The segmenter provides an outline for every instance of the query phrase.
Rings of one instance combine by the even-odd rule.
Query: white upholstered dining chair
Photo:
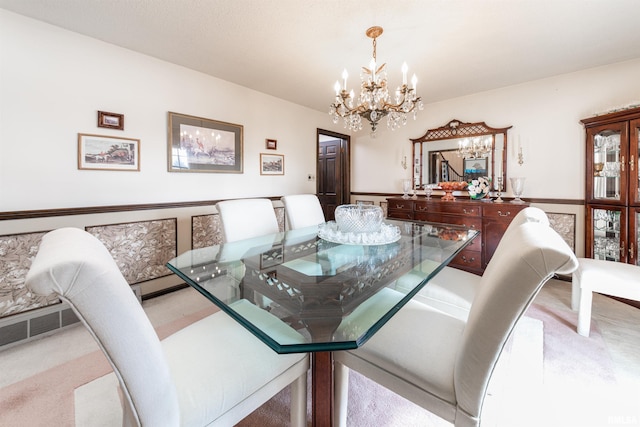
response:
[[[275,233],[279,232],[279,228],[272,202],[268,199],[262,198],[255,198],[251,199],[239,199],[220,201],[215,205],[220,217],[224,241],[231,242]]]
[[[284,205],[286,218],[289,230],[293,230],[320,224],[325,222],[323,210],[318,198],[315,194],[298,194],[294,195],[283,196],[281,200]]]
[[[43,238],[38,252],[26,277],[26,286],[40,295],[56,294],[70,305],[95,339],[113,368],[119,382],[125,426],[230,426],[237,423],[285,387],[291,384],[292,398],[291,413],[292,425],[306,426],[306,379],[309,363],[307,354],[278,355],[227,315],[220,311],[190,325],[161,341],[107,249],[92,235],[76,228],[63,228],[48,233]]]
[[[345,425],[348,383],[348,369],[353,369],[459,427],[479,426],[483,403],[491,376],[501,353],[515,326],[545,282],[555,274],[571,274],[579,264],[571,249],[553,229],[543,224],[532,222],[515,227],[504,238],[481,279],[467,319],[460,319],[413,299],[397,313],[367,342],[359,349],[334,353],[336,392],[336,425]]]
[[[429,282],[414,298],[418,301],[423,302],[466,321],[472,303],[481,281],[481,276],[452,267],[445,267],[435,276]],[[499,246],[506,237],[516,228],[524,223],[533,222],[549,225],[549,219],[543,210],[535,207],[525,207],[513,219],[504,234]]]

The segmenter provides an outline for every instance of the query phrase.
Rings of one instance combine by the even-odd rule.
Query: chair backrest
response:
[[[471,307],[460,350],[457,357],[454,376],[456,395],[459,411],[472,417],[479,417],[489,381],[499,357],[516,324],[535,298],[544,283],[556,274],[569,274],[577,268],[578,260],[566,243],[553,229],[543,223],[535,222],[527,222],[512,229],[504,238],[482,276],[474,301]]]
[[[223,234],[225,242],[231,242],[265,235],[279,232],[279,228],[272,202],[268,199],[258,198],[260,199],[241,199],[221,201],[216,204],[216,208],[220,216]]]
[[[510,233],[515,228],[525,223],[530,222],[537,222],[547,226],[549,226],[549,221],[548,217],[545,212],[541,209],[536,207],[529,206],[521,210],[513,219],[503,234],[503,238]]]
[[[285,208],[285,214],[287,221],[288,227],[292,230],[320,224],[325,222],[325,219],[322,207],[317,196],[313,194],[284,195],[281,199]]]
[[[125,406],[125,415],[134,418],[125,420],[126,425],[179,425],[180,413],[176,390],[159,340],[149,320],[111,255],[99,240],[85,231],[74,228],[62,228],[46,234],[43,238],[38,252],[26,277],[26,286],[36,293],[42,295],[56,294],[70,305],[102,349],[113,368],[120,384]]]

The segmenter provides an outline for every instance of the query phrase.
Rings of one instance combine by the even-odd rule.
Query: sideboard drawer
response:
[[[526,205],[520,205],[520,206],[508,203],[504,203],[502,204],[486,204],[483,208],[483,213],[484,217],[494,219],[500,219],[505,220],[510,222]]]
[[[481,216],[481,212],[480,207],[478,203],[470,204],[472,203],[439,203],[439,211],[443,213],[457,214],[459,215],[479,217]]]
[[[481,257],[481,252],[476,250],[472,250],[467,247],[456,256],[450,263],[451,266],[456,266],[461,267],[466,270],[481,270],[482,266]]]
[[[413,215],[411,211],[395,210],[389,209],[387,214],[388,218],[397,219],[405,219],[409,220],[413,219]]]
[[[388,201],[388,210],[405,210],[411,212],[412,212],[413,208],[413,201],[409,199],[405,200],[401,200],[395,199],[394,200]]]
[[[416,219],[426,221],[442,223],[447,224],[453,224],[458,225],[475,230],[480,231],[482,230],[482,219],[478,217],[479,218],[471,218],[463,216],[440,214],[429,213],[425,214],[420,214],[416,213],[415,215]]]
[[[413,208],[416,213],[434,211],[433,205],[430,209],[429,204],[427,201],[415,201],[413,205]]]

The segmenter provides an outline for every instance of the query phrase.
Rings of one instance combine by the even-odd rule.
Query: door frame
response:
[[[350,164],[351,160],[351,150],[350,135],[343,134],[336,132],[323,129],[317,128],[316,139],[316,177],[319,177],[318,160],[321,136],[327,136],[342,140],[341,147],[340,165],[342,180],[340,184],[340,199],[339,204],[349,204],[351,200],[351,189],[350,185],[351,175],[351,169]],[[316,194],[318,194],[319,181],[316,178]]]

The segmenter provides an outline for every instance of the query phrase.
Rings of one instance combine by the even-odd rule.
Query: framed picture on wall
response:
[[[106,136],[78,133],[78,169],[101,170],[132,171],[140,171],[140,140],[136,139]]]
[[[277,140],[273,139],[266,139],[266,149],[276,150],[277,148]]]
[[[192,116],[170,112],[168,112],[168,172],[202,172],[225,173],[243,173],[243,126],[241,125]]]
[[[260,156],[260,171],[261,175],[284,175],[284,155],[261,153]]]
[[[124,130],[124,115],[122,114],[100,111],[98,111],[98,127],[107,128],[113,129]]]

